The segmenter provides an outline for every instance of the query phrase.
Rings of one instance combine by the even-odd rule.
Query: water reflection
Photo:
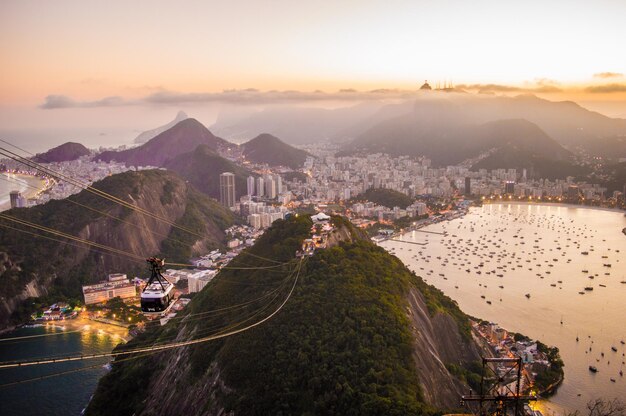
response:
[[[589,399],[597,397],[626,397],[626,380],[618,372],[624,369],[624,345],[619,342],[626,337],[626,285],[619,282],[626,279],[626,239],[621,231],[626,225],[623,213],[563,206],[527,204],[492,204],[473,210],[464,218],[430,226],[425,230],[447,233],[443,235],[414,232],[406,234],[403,239],[418,242],[429,242],[424,247],[388,241],[383,243],[418,274],[456,300],[466,313],[498,323],[509,330],[522,333],[558,347],[565,362],[565,381],[550,403],[536,404],[548,413],[584,408]],[[588,372],[589,365],[598,365],[599,372],[595,374]]]

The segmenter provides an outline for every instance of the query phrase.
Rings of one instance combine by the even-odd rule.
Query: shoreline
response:
[[[626,210],[615,208],[600,207],[584,205],[563,203],[563,202],[554,203],[543,201],[539,202],[529,201],[506,201],[504,200],[492,201],[482,200],[483,205],[502,205],[506,204],[517,205],[527,205],[550,206],[555,206],[569,208],[591,209],[594,210],[610,212],[614,212],[626,214]]]
[[[17,325],[12,328],[4,328],[2,335],[10,334],[12,332],[24,328],[52,328],[56,330],[69,333],[80,332],[92,332],[100,335],[106,335],[115,339],[118,338],[125,343],[132,339],[127,327],[125,327],[109,323],[91,319],[87,317],[78,316],[78,317],[71,319],[42,322],[36,321],[30,321],[21,325]]]
[[[21,173],[10,174],[14,177],[12,178],[8,177],[6,172],[0,173],[5,176],[5,179],[13,183],[17,189],[9,189],[9,193],[13,190],[19,190],[26,199],[35,198],[48,189],[49,189],[49,182],[38,176]],[[0,211],[10,209],[10,197],[8,193],[5,197],[0,197]]]

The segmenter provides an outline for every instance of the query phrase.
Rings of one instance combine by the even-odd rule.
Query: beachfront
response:
[[[51,185],[51,180],[23,173],[10,173],[4,172],[1,174],[0,189],[0,211],[10,209],[10,193],[13,191],[19,191],[26,200],[38,199],[40,195],[48,189]]]

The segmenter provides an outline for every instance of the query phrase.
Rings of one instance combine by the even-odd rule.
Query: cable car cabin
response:
[[[165,312],[173,305],[174,297],[172,292],[174,285],[169,282],[162,284],[159,282],[153,282],[145,288],[141,295],[141,308],[143,313],[147,315],[157,315]]]
[[[174,296],[172,292],[175,286],[162,275],[161,271],[165,264],[164,259],[153,257],[146,260],[150,266],[151,271],[151,275],[141,294],[141,306],[142,310],[145,315],[159,315],[168,311],[173,304]]]

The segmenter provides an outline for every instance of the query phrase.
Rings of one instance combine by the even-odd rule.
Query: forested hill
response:
[[[363,193],[354,198],[354,202],[360,200],[373,202],[379,205],[385,206],[389,208],[399,207],[403,209],[410,205],[414,202],[414,199],[402,193],[392,189],[382,188],[369,188]]]
[[[460,393],[469,387],[449,373],[446,364],[469,366],[478,356],[477,348],[471,340],[467,318],[452,301],[414,275],[396,258],[359,236],[348,223],[336,218],[335,246],[318,251],[303,264],[293,295],[278,314],[260,326],[230,337],[113,364],[113,370],[102,379],[86,413],[90,415],[209,415],[222,414],[245,415],[311,414],[336,415],[410,415],[437,414],[439,410],[457,407]],[[294,278],[292,272],[300,261],[292,258],[302,239],[309,236],[311,223],[307,216],[276,221],[249,252],[280,261],[293,260],[282,268],[249,270],[225,270],[191,301],[183,317],[135,339],[126,348],[153,342],[165,343],[175,339],[195,339],[227,328],[241,328],[233,322],[255,322],[272,312],[286,296]],[[233,260],[233,265],[268,266],[274,263],[244,254]],[[268,301],[277,287],[279,295],[275,301]],[[463,377],[470,378],[472,373],[462,370]]]
[[[4,218],[0,219],[0,299],[0,328],[8,324],[12,313],[20,308],[25,299],[53,294],[57,300],[66,296],[82,299],[81,285],[105,279],[108,272],[145,273],[145,262],[126,257],[124,253],[147,257],[161,254],[171,261],[187,261],[193,253],[217,247],[224,243],[224,230],[233,223],[233,215],[213,200],[194,189],[174,173],[161,170],[145,170],[114,175],[94,184],[94,188],[101,190],[177,224],[193,230],[201,237],[184,232],[163,221],[143,215],[87,191],[83,191],[64,200],[53,200],[45,204],[29,208],[18,208],[3,212],[6,216],[43,226],[119,250],[121,254],[87,246],[74,242],[65,243],[49,239],[65,239]]]
[[[42,154],[38,154],[32,158],[34,161],[40,163],[71,161],[90,154],[90,151],[83,144],[72,142],[66,142],[66,143],[51,149]]]
[[[282,141],[278,138],[269,134],[262,134],[241,145],[245,157],[249,160],[256,163],[266,163],[271,166],[286,166],[295,169],[302,167],[309,153],[303,150],[298,149]]]
[[[251,175],[256,176],[250,171],[222,157],[213,150],[208,145],[199,145],[197,148],[190,152],[179,155],[165,163],[166,168],[178,173],[192,184],[199,190],[214,198],[219,200],[220,196],[220,192],[219,175],[224,172],[231,172],[235,174],[235,188],[237,200],[247,192],[247,177]]]

